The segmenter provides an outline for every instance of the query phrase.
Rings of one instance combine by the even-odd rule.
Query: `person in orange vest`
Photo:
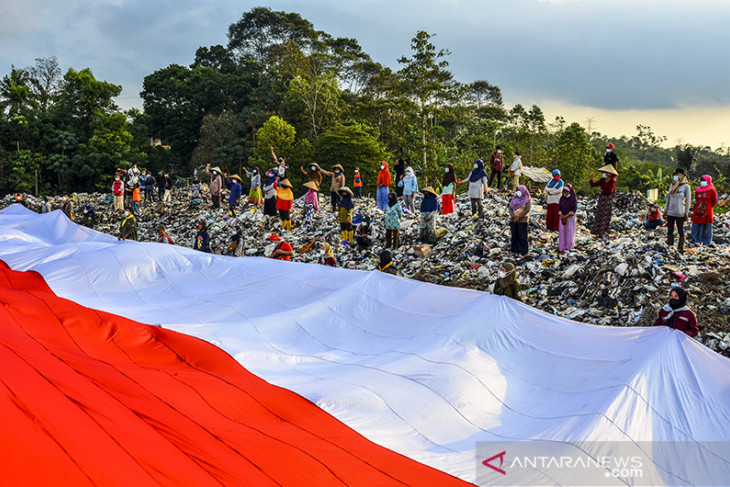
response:
[[[359,170],[359,166],[354,169],[354,179],[353,186],[355,197],[356,199],[360,199],[362,195],[362,177]]]
[[[25,207],[26,205],[25,201],[23,199],[23,194],[19,192],[15,195],[14,199],[15,203],[21,204],[21,205]]]
[[[141,189],[139,183],[135,183],[134,188],[132,194],[132,210],[135,215],[139,215],[139,203],[141,200]]]
[[[275,248],[270,257],[279,260],[291,261],[291,258],[294,254],[293,249],[290,243],[283,241],[277,234],[273,234],[269,237],[269,241],[278,243]]]

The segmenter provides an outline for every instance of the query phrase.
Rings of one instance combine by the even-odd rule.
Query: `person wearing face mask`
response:
[[[277,168],[272,168],[267,171],[263,187],[264,195],[264,215],[269,216],[277,216],[276,203],[276,184],[279,179]]]
[[[709,246],[712,244],[712,225],[714,220],[713,209],[718,202],[718,194],[712,183],[712,178],[708,175],[704,175],[701,179],[700,186],[696,189],[695,204],[692,214],[692,221],[691,238],[693,242]]]
[[[71,221],[75,221],[74,211],[74,207],[73,202],[70,198],[68,194],[64,194],[63,199],[62,211],[67,217]]]
[[[42,197],[41,203],[41,214],[49,213],[51,211],[51,207],[46,197]]]
[[[517,275],[515,266],[513,263],[507,262],[500,267],[499,276],[493,286],[493,294],[507,297],[521,301],[520,290],[521,292],[521,287],[517,279]]]
[[[683,332],[691,337],[697,336],[699,332],[696,315],[687,305],[688,291],[678,286],[670,290],[670,296],[669,303],[660,309],[657,318],[654,323],[654,326],[666,326]]]
[[[685,238],[684,225],[689,214],[691,195],[690,185],[688,183],[684,169],[678,168],[673,175],[673,182],[667,194],[663,213],[667,223],[667,246],[672,247],[674,243],[674,228],[676,223],[678,235],[678,249],[681,253],[684,249]]]
[[[275,183],[277,200],[276,207],[279,213],[283,230],[291,231],[292,227],[291,222],[291,212],[293,205],[293,201],[294,197],[291,184],[287,178],[277,183]]]
[[[502,174],[504,167],[502,152],[502,146],[497,144],[495,151],[491,154],[490,159],[490,163],[491,173],[489,179],[488,185],[491,187],[494,179],[497,178],[497,185],[498,191],[501,187]]]
[[[397,184],[402,187],[403,200],[405,206],[411,213],[415,213],[415,206],[414,201],[415,195],[418,191],[418,182],[414,171],[412,167],[407,167],[405,175]]]
[[[403,196],[403,186],[398,184],[405,177],[405,173],[407,165],[406,164],[402,157],[398,157],[395,161],[394,169],[395,175],[395,180],[396,194],[399,198]]]
[[[377,269],[381,272],[393,275],[397,275],[397,270],[394,265],[391,253],[387,250],[383,250],[379,255],[379,260]]]
[[[438,211],[438,201],[436,192],[430,185],[422,190],[423,196],[420,208],[421,218],[419,222],[419,240],[424,243],[432,244],[436,243],[436,219]]]
[[[509,204],[510,225],[511,235],[511,252],[515,254],[524,255],[528,254],[529,248],[528,228],[529,220],[529,213],[532,207],[531,196],[527,187],[523,185],[520,185],[514,195]]]
[[[602,178],[594,182],[594,173],[590,173],[590,183],[591,187],[600,187],[601,189],[596,207],[595,220],[590,232],[595,236],[601,236],[609,232],[612,213],[613,199],[615,190],[616,178],[619,175],[612,165],[608,164],[597,170],[602,173]]]
[[[362,177],[360,173],[359,167],[354,167],[354,173],[353,188],[356,200],[362,198]]]
[[[513,190],[516,190],[519,185],[519,181],[522,174],[523,169],[523,165],[519,151],[515,151],[513,161],[509,169],[509,171],[512,181],[513,186]]]
[[[322,175],[320,167],[315,163],[311,163],[306,171],[301,165],[300,168],[301,172],[306,175],[309,181],[313,183],[316,188],[311,195],[308,191],[307,197],[314,198],[311,202],[314,205],[315,211],[319,211],[319,205],[318,200],[319,192],[321,187],[322,179]]]
[[[127,210],[125,210],[123,215],[124,217],[122,221],[120,226],[120,230],[118,240],[124,240],[128,239],[137,240],[138,237],[137,232],[137,222],[134,214]]]
[[[330,244],[325,242],[321,244],[321,253],[319,259],[319,264],[332,267],[338,267],[334,255],[333,249]]]
[[[261,177],[259,173],[258,168],[254,167],[250,172],[244,166],[242,169],[250,180],[250,190],[248,198],[248,203],[252,204],[255,206],[261,206],[263,203],[263,198],[261,190]]]
[[[287,173],[288,167],[285,161],[286,161],[285,157],[281,156],[277,157],[274,150],[273,146],[270,147],[272,156],[276,165],[276,171],[280,180],[283,180],[287,178]]]
[[[445,173],[442,180],[442,214],[445,215],[454,213],[454,206],[457,178],[455,174],[455,169],[453,164],[448,164],[445,168]]]
[[[386,210],[385,227],[385,248],[397,249],[399,246],[399,234],[401,227],[400,221],[402,213],[402,208],[398,200],[396,192],[390,192],[388,196],[388,209]]]
[[[345,245],[351,245],[354,243],[353,214],[352,216],[354,205],[352,201],[353,192],[348,187],[344,186],[339,191],[340,200],[339,205],[339,212],[338,219],[340,224],[342,235],[342,243]]]
[[[614,169],[617,173],[618,167],[619,160],[617,156],[614,151],[615,147],[612,143],[606,145],[604,157],[604,164],[613,166]]]
[[[240,202],[241,197],[242,193],[242,182],[241,178],[237,174],[233,175],[229,178],[226,172],[224,174],[226,186],[230,189],[229,199],[228,200],[229,214],[232,218],[236,216],[236,210]]]
[[[364,215],[360,224],[357,226],[355,239],[359,251],[364,251],[370,249],[377,237],[375,225],[372,224],[371,219],[368,215]]]
[[[389,190],[392,183],[390,172],[386,161],[381,161],[380,169],[376,183],[377,188],[376,199],[378,208],[383,211],[387,210],[388,196]]]
[[[326,175],[331,177],[331,183],[330,187],[331,195],[331,205],[333,213],[337,213],[339,203],[341,199],[339,193],[341,188],[345,187],[346,182],[345,181],[344,168],[339,164],[333,165],[333,171],[331,172],[321,169],[322,174]]]
[[[559,231],[559,223],[558,206],[563,192],[564,182],[561,178],[560,170],[556,169],[552,171],[552,178],[546,185],[545,190],[547,201],[546,224],[548,230],[555,231]]]
[[[112,185],[113,205],[114,210],[124,211],[124,183],[121,179],[119,175],[116,175]]]
[[[197,224],[197,233],[192,248],[198,251],[208,253],[212,253],[210,245],[210,237],[207,230],[207,222],[201,219]]]
[[[648,208],[647,215],[647,219],[643,223],[644,228],[647,230],[654,230],[662,225],[663,225],[664,221],[659,210],[659,209],[655,203],[651,203]]]
[[[222,181],[220,168],[215,167],[211,170],[209,162],[206,166],[206,173],[212,177],[209,185],[209,189],[211,196],[212,208],[217,210],[220,206],[222,186]],[[159,184],[161,189],[164,185],[160,179]],[[159,199],[163,199],[161,195]]]
[[[468,194],[471,204],[472,218],[483,218],[484,214],[482,202],[483,197],[486,196],[488,189],[488,180],[483,161],[480,158],[474,161],[474,167],[469,176],[469,185]],[[458,183],[463,184],[467,180],[463,180]]]
[[[573,249],[575,244],[577,203],[577,197],[571,184],[564,184],[562,192],[562,196],[558,204],[559,228],[559,251],[564,252]]]

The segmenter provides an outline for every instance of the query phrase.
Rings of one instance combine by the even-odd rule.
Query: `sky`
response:
[[[121,108],[141,107],[140,93],[145,76],[172,63],[190,65],[198,47],[227,43],[227,28],[245,12],[260,4],[278,10],[298,12],[317,28],[335,36],[355,38],[376,62],[398,69],[398,57],[410,54],[410,40],[419,29],[437,35],[433,40],[437,47],[450,50],[449,65],[456,79],[465,83],[483,79],[500,87],[506,104],[539,105],[550,122],[558,115],[609,135],[635,135],[637,124],[650,125],[656,134],[667,136],[667,145],[682,143],[720,147],[730,146],[730,28],[730,0],[273,0],[269,1],[227,0],[24,0],[0,0],[0,75],[7,75],[12,67],[32,66],[35,58],[56,56],[63,70],[89,67],[98,79],[123,85],[123,93],[116,101]]]

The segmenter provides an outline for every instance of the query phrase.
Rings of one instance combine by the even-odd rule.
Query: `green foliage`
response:
[[[256,144],[254,148],[252,157],[249,161],[249,164],[261,167],[267,167],[274,162],[271,155],[271,148],[273,147],[277,155],[285,157],[289,166],[294,163],[290,159],[290,155],[295,145],[296,139],[296,129],[278,116],[271,116],[256,133]]]
[[[584,190],[589,187],[589,175],[593,168],[597,168],[600,161],[600,157],[590,143],[584,129],[577,123],[573,123],[556,134],[548,149],[549,159],[549,167],[560,169],[563,179],[572,184],[577,191]]]

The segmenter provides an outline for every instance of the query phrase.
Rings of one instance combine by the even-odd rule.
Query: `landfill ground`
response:
[[[647,199],[640,193],[616,192],[611,228],[609,235],[596,239],[589,233],[596,197],[579,197],[578,224],[575,250],[559,254],[557,232],[546,231],[544,220],[544,198],[534,194],[529,234],[531,251],[526,257],[512,256],[509,250],[508,195],[491,192],[484,200],[485,219],[473,219],[467,195],[458,195],[455,214],[438,216],[437,227],[448,231],[432,248],[427,258],[417,255],[418,215],[403,214],[400,249],[393,252],[398,274],[404,277],[443,285],[490,291],[502,263],[509,261],[516,262],[524,302],[546,312],[581,322],[609,326],[652,326],[660,307],[667,303],[670,287],[679,284],[690,291],[689,307],[697,314],[700,330],[698,340],[713,350],[730,357],[730,214],[716,215],[713,231],[713,245],[707,248],[689,244],[682,254],[666,246],[666,227],[647,232],[641,224],[647,205]],[[375,270],[384,242],[384,212],[377,209],[374,199],[366,197],[355,201],[354,216],[369,214],[378,231],[374,245],[367,251],[342,244],[337,219],[324,195],[320,195],[320,211],[314,215],[312,231],[303,225],[303,196],[294,202],[292,231],[282,231],[278,218],[263,216],[263,208],[248,204],[233,217],[227,216],[227,204],[214,211],[208,202],[191,208],[188,188],[175,188],[171,204],[142,202],[138,222],[140,241],[156,241],[158,225],[164,226],[176,245],[191,247],[197,230],[196,222],[203,219],[208,223],[213,251],[221,254],[228,248],[234,225],[239,224],[244,234],[244,256],[266,256],[273,248],[267,237],[272,233],[279,234],[295,248],[294,261],[318,263],[320,241],[333,244],[338,266],[353,269]],[[107,202],[107,194],[77,194],[75,198],[76,222],[81,220],[84,205],[91,204],[96,211],[95,230],[117,236],[123,216]],[[40,211],[40,199],[27,195],[24,201],[31,210]],[[13,203],[13,195],[6,195],[0,202],[0,209]],[[50,197],[53,210],[62,206],[61,197]],[[686,223],[685,230],[689,241],[690,224]]]

